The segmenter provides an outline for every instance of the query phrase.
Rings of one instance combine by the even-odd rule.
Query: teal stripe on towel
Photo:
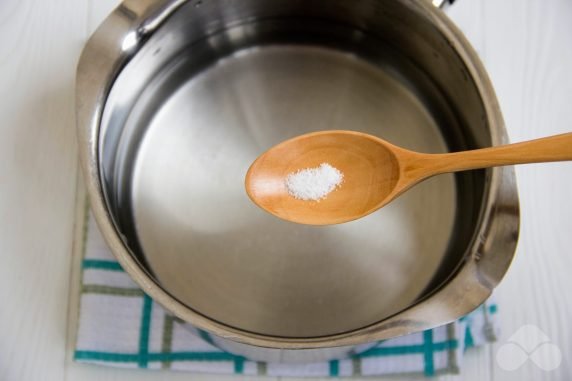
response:
[[[244,371],[244,364],[245,360],[243,357],[235,356],[234,361],[234,372],[237,374],[242,374]]]
[[[82,269],[98,269],[116,271],[124,271],[118,262],[109,260],[84,259],[82,265]]]
[[[333,360],[329,362],[329,374],[331,377],[335,377],[339,376],[339,361],[337,360]]]
[[[424,359],[425,365],[424,372],[426,376],[433,376],[435,372],[434,367],[434,355],[433,334],[433,330],[427,330],[423,332],[424,344],[423,343],[424,349]]]
[[[152,301],[150,297],[145,294],[143,298],[143,308],[141,322],[139,342],[139,352],[140,358],[138,362],[140,368],[147,368],[148,364],[148,358],[149,340],[151,320],[152,305]]]
[[[139,363],[143,357],[145,362],[184,361],[235,361],[238,357],[244,361],[243,357],[238,356],[223,352],[181,352],[159,353],[149,353],[145,355],[124,353],[103,352],[95,351],[85,351],[77,350],[74,355],[74,360],[86,360],[127,363]]]

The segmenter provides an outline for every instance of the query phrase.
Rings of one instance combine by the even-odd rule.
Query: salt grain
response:
[[[311,168],[299,170],[288,175],[285,180],[285,184],[290,195],[297,199],[308,201],[310,200],[317,201],[323,199],[331,192],[343,182],[343,173],[327,163],[323,163],[315,168]]]

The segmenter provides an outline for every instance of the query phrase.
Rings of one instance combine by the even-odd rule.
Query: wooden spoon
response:
[[[247,193],[253,202],[268,212],[282,219],[302,224],[319,225],[343,223],[363,217],[387,204],[412,186],[432,176],[443,173],[515,164],[572,160],[572,133],[565,134],[519,143],[482,149],[443,154],[428,154],[411,151],[391,144],[377,137],[353,131],[324,131],[300,136],[281,143],[264,153],[251,165],[246,176],[245,184]],[[327,163],[340,170],[345,175],[341,186],[319,201],[306,201],[297,199],[289,194],[285,182],[286,175],[302,169],[318,167],[322,163]]]

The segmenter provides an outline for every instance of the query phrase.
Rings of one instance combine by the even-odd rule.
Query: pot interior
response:
[[[244,191],[244,176],[251,162],[269,147],[297,135],[320,130],[343,129],[367,132],[409,149],[433,153],[461,150],[490,145],[490,135],[478,91],[461,60],[431,19],[431,12],[413,1],[380,0],[236,2],[205,0],[190,2],[180,8],[142,46],[120,72],[107,99],[99,135],[99,155],[104,191],[112,218],[128,249],[160,286],[194,311],[224,324],[250,332],[281,337],[318,337],[356,330],[383,320],[424,298],[450,278],[463,261],[477,225],[485,189],[485,170],[434,177],[415,187],[388,206],[360,220],[328,227],[303,226],[282,221],[255,207]]]

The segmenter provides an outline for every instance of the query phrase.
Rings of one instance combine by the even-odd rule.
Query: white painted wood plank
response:
[[[572,192],[572,163],[552,163],[517,167],[522,212],[521,233],[517,256],[508,274],[499,288],[498,293],[503,334],[493,351],[494,355],[519,328],[526,324],[533,324],[543,331],[559,347],[566,359],[558,369],[548,372],[541,369],[529,360],[521,367],[512,371],[504,370],[495,358],[493,370],[493,380],[566,380],[572,373],[572,365],[569,360],[572,347],[572,329],[568,321],[572,313],[572,279],[567,272],[572,266],[571,250],[572,244],[572,204],[569,199]],[[572,131],[572,109],[569,98],[572,93],[572,22],[572,3],[567,0],[544,1],[540,0],[506,0],[485,3],[486,64],[495,85],[510,136],[515,141]]]
[[[0,316],[0,380],[62,380],[64,376],[64,356],[66,328],[66,311],[68,292],[76,177],[76,160],[73,89],[76,61],[84,39],[86,3],[80,0],[60,0],[56,2],[1,0],[0,5],[0,100],[0,253],[0,298],[2,305]]]

